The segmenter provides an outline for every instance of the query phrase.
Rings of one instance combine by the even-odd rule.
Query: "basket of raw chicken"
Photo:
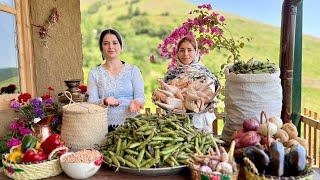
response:
[[[154,91],[152,95],[152,99],[155,104],[161,108],[169,112],[178,113],[191,113],[213,112],[214,110],[215,98],[220,88],[216,88],[214,82],[210,79],[205,77],[195,78],[186,74],[184,74],[169,81],[159,80],[159,88]]]

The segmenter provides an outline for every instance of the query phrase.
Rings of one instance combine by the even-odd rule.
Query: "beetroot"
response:
[[[243,129],[246,131],[257,131],[259,127],[259,124],[257,120],[253,118],[249,118],[251,119],[245,119],[243,122]]]

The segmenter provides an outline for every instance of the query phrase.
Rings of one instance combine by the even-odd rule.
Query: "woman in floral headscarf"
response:
[[[219,90],[220,85],[216,77],[200,62],[200,58],[199,51],[196,40],[191,36],[184,36],[177,44],[176,52],[177,58],[176,62],[174,57],[171,63],[168,68],[168,71],[164,79],[165,82],[169,82],[172,80],[181,76],[188,76],[188,78],[195,80],[199,79],[203,79],[208,83],[212,82],[210,87],[214,93]],[[217,118],[213,112],[204,112],[202,113],[195,113],[192,118],[194,126],[198,129],[207,131],[212,132],[212,122]],[[215,99],[211,102],[214,103]]]

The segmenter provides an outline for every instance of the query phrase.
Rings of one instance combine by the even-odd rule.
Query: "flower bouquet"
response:
[[[11,100],[10,107],[14,109],[18,114],[17,119],[13,120],[9,125],[9,133],[2,137],[0,137],[0,156],[5,153],[9,152],[10,148],[19,144],[21,144],[21,141],[24,136],[30,134],[35,134],[35,130],[37,123],[41,123],[41,120],[49,116],[54,116],[49,125],[52,129],[52,133],[60,133],[61,117],[58,113],[58,106],[55,102],[50,92],[54,90],[51,86],[48,89],[49,92],[40,97],[36,98],[32,98],[32,96],[28,93],[23,93],[16,99]]]

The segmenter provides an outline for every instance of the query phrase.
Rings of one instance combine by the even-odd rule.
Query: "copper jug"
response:
[[[52,121],[54,119],[55,115],[48,115],[40,120],[39,122],[35,124],[34,128],[35,132],[35,136],[39,138],[40,140],[40,142],[42,142],[48,137],[52,134],[51,120]]]

